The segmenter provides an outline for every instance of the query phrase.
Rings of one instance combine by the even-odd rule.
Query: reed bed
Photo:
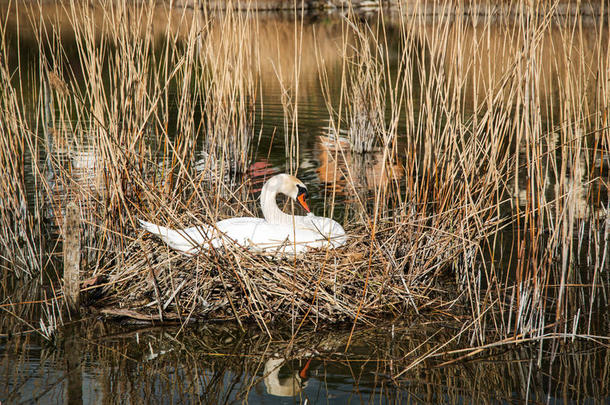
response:
[[[0,102],[0,174],[2,179],[0,183],[0,249],[1,261],[11,265],[2,267],[4,272],[14,268],[17,276],[33,276],[41,271],[40,262],[40,253],[39,224],[30,213],[28,205],[28,190],[26,182],[28,163],[28,152],[32,152],[32,145],[28,144],[29,134],[23,130],[23,107],[19,104],[17,91],[11,86],[11,73],[7,63],[8,56],[6,49],[0,49],[0,91],[2,95]],[[0,30],[0,36],[4,37],[4,30]],[[37,194],[34,199],[38,198]]]
[[[303,100],[300,78],[310,73],[320,81],[333,133],[333,173],[345,180],[341,189],[354,199],[345,203],[343,220],[351,239],[344,248],[276,259],[233,247],[184,258],[139,230],[138,217],[177,228],[202,222],[211,223],[228,216],[258,215],[250,181],[243,181],[261,135],[255,132],[255,113],[266,65],[265,54],[253,39],[260,33],[259,16],[250,12],[211,13],[201,9],[171,11],[162,30],[145,29],[159,23],[159,10],[149,4],[130,5],[125,1],[100,1],[101,19],[94,8],[67,3],[56,12],[68,21],[76,46],[64,48],[64,32],[23,4],[11,6],[25,9],[40,56],[30,87],[38,89],[28,101],[11,82],[8,49],[4,44],[0,77],[5,95],[0,113],[2,221],[4,257],[13,273],[22,277],[41,270],[58,249],[52,247],[45,257],[36,238],[43,212],[49,212],[48,221],[60,230],[66,201],[78,201],[83,219],[87,291],[104,292],[91,306],[110,316],[181,322],[211,319],[253,322],[271,335],[274,323],[321,325],[348,321],[354,326],[465,304],[468,309],[470,340],[484,345],[488,336],[526,335],[541,338],[550,331],[577,334],[593,329],[592,314],[607,306],[608,196],[608,92],[610,55],[606,13],[592,29],[581,32],[579,17],[562,15],[554,3],[536,10],[524,4],[510,15],[473,17],[444,12],[447,3],[433,3],[429,12],[395,15],[364,19],[349,11],[337,25],[339,42],[336,64],[328,63],[328,50],[304,42],[303,18],[291,22],[293,65],[287,81],[279,66],[272,68],[282,90],[284,136],[273,137],[286,148],[286,170],[297,174],[300,167],[299,103]],[[380,166],[373,191],[361,192],[363,174],[351,157],[375,153]],[[510,265],[501,268],[497,243],[506,228],[512,231]],[[334,179],[323,198],[328,216],[338,211]],[[25,181],[29,155],[36,193],[29,199]],[[338,104],[330,77],[341,75]],[[389,31],[399,36],[398,45],[392,49]],[[317,63],[302,62],[305,48]],[[558,99],[548,96],[556,88]],[[339,137],[347,132],[347,145]]]
[[[417,313],[421,308],[450,306],[454,299],[445,293],[455,269],[475,255],[475,247],[465,253],[464,244],[474,245],[474,241],[465,239],[471,233],[468,219],[456,217],[441,226],[453,229],[454,234],[422,232],[437,225],[432,218],[422,219],[418,217],[379,224],[376,239],[372,245],[364,226],[348,228],[349,233],[355,235],[341,252],[321,251],[295,257],[271,257],[236,248],[186,258],[149,240],[143,242],[138,239],[127,250],[126,259],[118,267],[113,260],[109,267],[99,269],[97,273],[105,275],[109,298],[101,311],[109,315],[134,317],[144,320],[180,320],[184,322],[208,319],[231,319],[240,322],[257,322],[262,329],[271,334],[271,325],[295,322],[319,325],[362,319],[366,323],[374,323],[376,319],[391,318],[410,313]]]

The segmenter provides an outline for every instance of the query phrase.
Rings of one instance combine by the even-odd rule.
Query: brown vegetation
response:
[[[353,326],[430,309],[448,310],[463,302],[472,321],[468,325],[472,338],[483,344],[489,331],[504,337],[514,333],[540,337],[550,330],[581,331],[591,327],[579,314],[594,312],[607,289],[608,199],[607,173],[609,56],[607,22],[582,30],[579,18],[559,18],[551,6],[545,14],[524,11],[515,17],[471,18],[445,14],[396,16],[391,28],[385,18],[363,20],[351,13],[330,27],[317,30],[298,19],[271,26],[250,12],[217,14],[195,9],[158,18],[158,8],[121,1],[101,1],[105,13],[72,4],[61,9],[69,23],[61,30],[53,29],[53,20],[38,19],[30,6],[16,5],[29,18],[18,26],[28,26],[39,51],[38,69],[31,77],[22,71],[18,58],[4,46],[0,69],[3,98],[0,112],[2,224],[2,251],[17,276],[39,272],[46,262],[38,238],[43,211],[60,227],[67,201],[78,202],[85,225],[83,241],[87,277],[95,277],[104,295],[93,303],[105,313],[144,319],[173,320],[230,319],[255,322],[270,335],[272,322],[289,321],[294,325],[349,321]],[[240,176],[247,170],[256,138],[255,106],[266,96],[260,94],[263,80],[276,81],[282,97],[287,169],[297,172],[298,162],[300,105],[311,93],[299,84],[304,77],[319,79],[311,88],[321,86],[334,135],[353,129],[349,152],[338,144],[327,151],[333,172],[323,180],[344,179],[343,190],[357,198],[343,211],[350,242],[342,249],[312,252],[306,256],[273,259],[235,248],[185,259],[138,229],[137,217],[176,227],[215,221],[227,216],[256,215],[256,204]],[[499,272],[492,237],[511,224],[516,244],[514,274]],[[379,182],[371,194],[362,194],[350,156],[374,151]],[[325,209],[331,216],[336,210],[336,189],[330,188]],[[35,183],[29,205],[25,170],[31,170]],[[69,58],[63,42],[68,29],[76,44]],[[331,83],[333,75],[341,76],[338,101]],[[400,37],[399,49],[390,48],[389,31]],[[36,88],[30,101],[18,86]],[[582,253],[591,265],[575,270]],[[11,66],[16,60],[19,83],[15,84]],[[444,293],[448,279],[457,295]],[[197,155],[201,145],[205,145],[205,158]]]

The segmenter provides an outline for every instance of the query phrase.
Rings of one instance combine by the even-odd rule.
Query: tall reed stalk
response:
[[[28,159],[37,156],[37,145],[24,115],[24,107],[19,101],[19,94],[13,86],[11,69],[9,67],[9,59],[14,55],[9,55],[5,40],[6,35],[6,25],[0,25],[0,38],[3,38],[0,47],[0,91],[2,95],[0,102],[0,255],[4,260],[3,272],[10,272],[18,277],[36,275],[41,271],[40,218],[40,207],[37,191],[33,199],[33,203],[29,204],[28,197],[29,191],[26,181],[30,167]],[[23,76],[19,75],[20,79],[25,80]]]
[[[144,319],[218,319],[252,320],[270,335],[270,321],[291,320],[294,335],[304,323],[351,321],[354,326],[384,316],[404,316],[434,307],[443,311],[465,303],[471,342],[483,344],[491,337],[540,339],[551,331],[565,336],[593,329],[594,312],[607,301],[608,199],[607,173],[610,52],[606,17],[602,13],[592,32],[582,30],[582,18],[561,15],[555,3],[538,8],[521,3],[502,15],[456,15],[452,4],[435,2],[412,14],[405,9],[396,18],[380,13],[364,22],[351,11],[338,24],[339,51],[334,66],[318,43],[314,46],[317,65],[306,63],[305,18],[290,20],[290,71],[277,66],[263,68],[262,51],[256,40],[264,29],[251,11],[215,14],[199,9],[161,12],[151,4],[103,0],[89,8],[71,2],[56,12],[66,14],[75,46],[66,50],[64,35],[50,20],[30,14],[35,40],[39,47],[37,106],[31,109],[12,85],[5,47],[0,66],[1,89],[0,156],[3,235],[0,244],[10,260],[26,268],[42,269],[42,258],[35,237],[37,202],[29,212],[25,177],[30,157],[37,191],[43,191],[53,221],[59,225],[66,200],[78,200],[84,220],[88,276],[104,275],[110,315],[126,313],[118,305],[135,305]],[[275,261],[238,248],[183,259],[145,237],[136,224],[139,217],[178,227],[216,220],[224,216],[257,215],[247,183],[226,181],[246,172],[252,160],[256,108],[263,72],[280,84],[287,171],[300,169],[301,143],[309,141],[298,131],[304,88],[299,85],[306,66],[317,70],[335,135],[348,133],[347,147],[336,136],[331,147],[333,179],[343,178],[347,195],[354,197],[344,215],[351,240],[345,250],[310,253],[306,258]],[[340,97],[333,96],[329,77],[338,72]],[[442,293],[448,275],[456,292],[448,301]],[[361,187],[373,161],[373,191]],[[327,205],[332,216],[338,191],[333,183]],[[503,257],[500,241],[510,238],[511,257]],[[393,49],[389,30],[401,38]],[[150,27],[164,23],[162,34]]]
[[[210,24],[214,25],[215,36],[201,36],[198,41],[201,47],[198,62],[200,69],[205,72],[203,88],[205,121],[207,125],[206,144],[208,150],[216,161],[226,163],[216,165],[216,169],[226,167],[217,175],[232,174],[244,174],[250,163],[250,146],[254,136],[254,105],[256,101],[256,83],[253,69],[256,65],[255,57],[252,47],[246,42],[239,39],[250,37],[256,28],[256,17],[249,12],[242,13],[230,11],[211,19]]]
[[[385,99],[389,101],[391,118],[402,114],[403,129],[386,132],[386,145],[401,145],[407,183],[389,194],[397,197],[376,199],[369,213],[392,218],[398,225],[418,221],[464,242],[455,252],[454,270],[462,286],[474,320],[472,336],[483,342],[488,333],[487,318],[493,318],[494,332],[504,335],[525,333],[540,336],[548,331],[547,325],[571,325],[576,332],[583,302],[593,309],[604,288],[597,289],[603,267],[607,228],[599,218],[609,201],[597,195],[597,205],[587,196],[587,184],[598,184],[602,172],[593,162],[600,154],[607,125],[602,122],[608,98],[594,96],[606,93],[609,50],[603,12],[595,41],[588,41],[579,27],[580,17],[560,16],[556,3],[540,9],[521,4],[511,9],[512,15],[499,20],[490,15],[456,17],[448,3],[435,3],[399,19],[401,43],[397,68],[392,76],[387,58],[370,57],[367,40],[381,48],[385,40],[374,34],[375,28],[363,30],[354,21],[347,24],[350,35],[344,35],[343,59],[351,60],[347,50],[354,50],[357,69],[344,69],[343,88],[351,117],[362,101],[351,89],[355,84],[370,85],[376,111],[383,111]],[[488,254],[497,255],[494,238],[480,246],[478,237],[489,232],[490,226],[500,233],[502,224],[512,223],[517,264],[509,266],[509,274],[499,275],[498,262],[487,260]],[[583,273],[575,272],[584,243],[593,249],[595,265]],[[400,252],[401,238],[394,238],[396,245],[384,245],[388,251]],[[558,87],[558,108],[547,93]],[[366,80],[368,72],[383,74],[383,80]],[[362,131],[370,145],[376,130]],[[584,289],[569,288],[585,279],[589,281]],[[593,75],[599,85],[593,92],[589,86]],[[374,21],[383,26],[386,17],[380,15]],[[589,237],[601,242],[596,248]],[[357,128],[358,123],[352,120],[347,124]],[[370,223],[375,223],[378,215],[372,215]],[[551,56],[555,65],[544,62]],[[590,291],[595,298],[584,298]],[[431,239],[436,232],[426,232]],[[580,303],[568,304],[576,298]]]
[[[383,139],[386,133],[385,115],[386,105],[386,86],[390,84],[391,77],[386,76],[387,62],[384,58],[383,48],[384,42],[379,33],[375,34],[370,26],[360,23],[352,16],[347,22],[349,30],[353,35],[355,48],[352,59],[345,53],[347,64],[347,87],[345,94],[347,98],[345,104],[348,111],[347,132],[351,150],[360,153],[369,152],[380,143],[379,139]]]

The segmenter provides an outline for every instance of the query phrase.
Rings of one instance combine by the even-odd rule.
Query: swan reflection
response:
[[[286,377],[282,378],[280,376],[280,371],[287,362],[285,358],[270,358],[265,362],[264,369],[264,378],[263,380],[268,394],[280,397],[292,397],[298,395],[307,385],[307,373],[311,360],[310,358],[301,370],[293,371]]]

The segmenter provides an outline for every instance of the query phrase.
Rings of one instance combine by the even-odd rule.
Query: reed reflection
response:
[[[452,403],[467,403],[485,401],[491,398],[508,401],[545,401],[549,399],[580,401],[608,401],[610,387],[602,377],[606,356],[604,349],[577,338],[569,347],[538,353],[538,344],[481,349],[469,348],[454,339],[453,330],[461,325],[429,320],[423,323],[386,325],[382,328],[361,327],[350,334],[349,328],[338,328],[331,332],[303,330],[292,339],[290,333],[271,339],[257,328],[242,330],[236,325],[205,325],[181,328],[126,328],[100,321],[89,320],[59,334],[56,341],[43,344],[44,349],[35,349],[35,336],[23,336],[24,342],[14,341],[1,347],[0,377],[5,383],[0,386],[0,396],[13,402],[68,400],[81,392],[84,403],[198,402],[211,404],[244,401],[254,403],[291,399],[310,403],[345,402],[356,397],[365,402],[399,402],[411,400]],[[68,344],[77,345],[78,351],[70,350],[70,361],[77,366],[67,369],[61,360],[68,355]],[[583,370],[580,375],[571,372],[576,366]],[[550,372],[553,378],[546,378],[543,370]],[[353,340],[348,351],[346,345],[351,336]]]
[[[279,357],[273,357],[266,360],[263,371],[264,375],[264,384],[269,395],[281,397],[293,397],[299,394],[307,385],[307,372],[311,362],[311,359],[308,360],[301,370],[290,370],[287,377],[280,377],[280,370],[288,365],[287,359]]]

